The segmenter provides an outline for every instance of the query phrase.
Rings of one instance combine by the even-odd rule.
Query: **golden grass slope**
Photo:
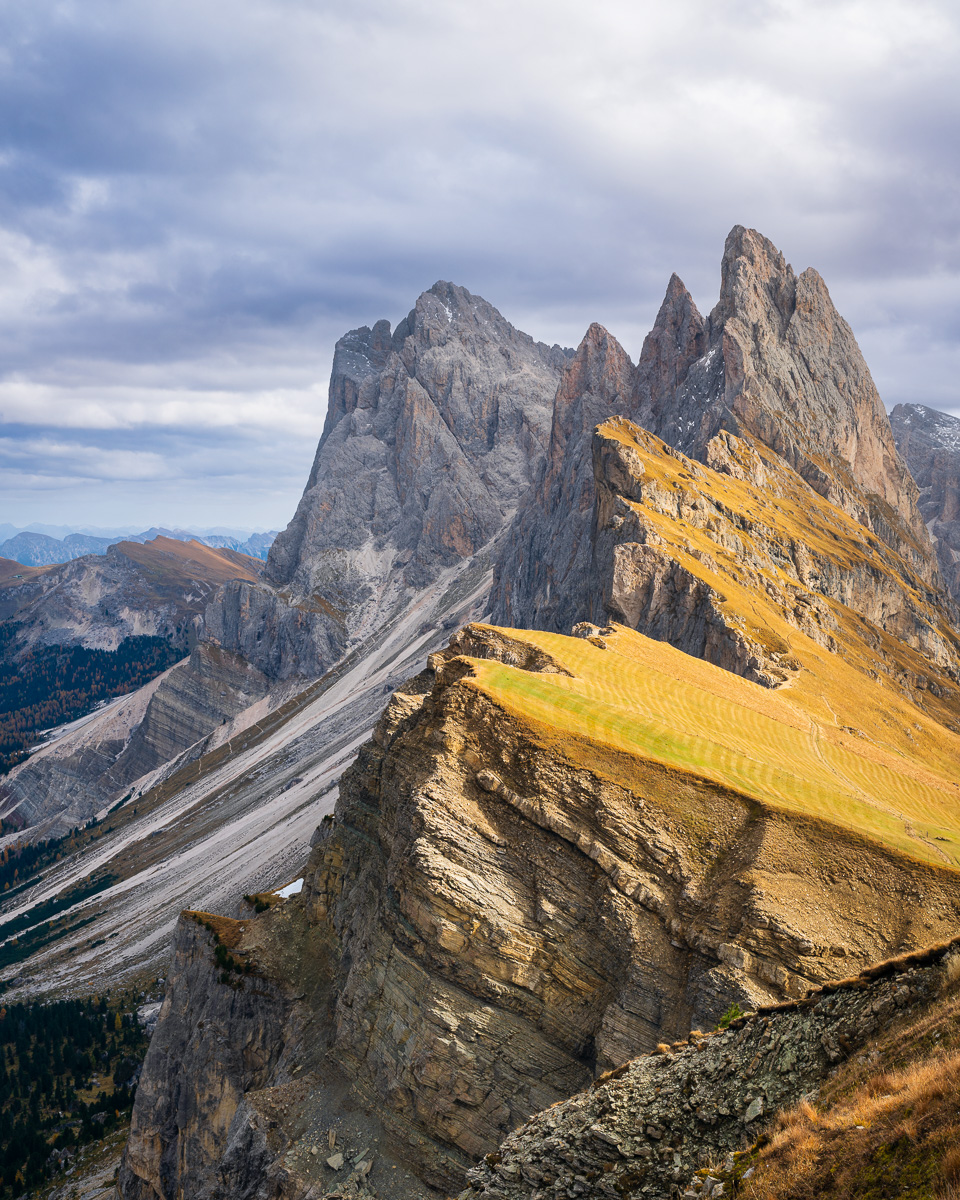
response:
[[[944,996],[907,1019],[899,1021],[829,1079],[816,1098],[779,1113],[769,1131],[748,1154],[740,1156],[732,1180],[734,1193],[748,1200],[836,1200],[857,1197],[861,1200],[881,1200],[894,1195],[918,1200],[955,1200],[960,1194],[960,988],[960,955],[953,956]]]
[[[788,660],[803,651],[804,665],[816,671],[825,656],[843,655],[849,663],[870,676],[883,675],[912,692],[915,700],[942,722],[958,727],[960,696],[957,687],[960,639],[947,601],[930,590],[903,559],[857,521],[819,495],[767,447],[754,440],[721,435],[709,445],[710,458],[722,469],[713,470],[683,456],[631,422],[617,417],[597,427],[595,446],[600,474],[614,464],[612,489],[598,479],[601,491],[619,491],[615,503],[633,512],[649,542],[717,593],[721,614],[772,654]],[[796,643],[795,632],[803,626],[812,636]],[[610,518],[601,499],[599,522]]]
[[[927,863],[960,870],[960,788],[957,781],[960,739],[880,682],[868,680],[839,658],[825,655],[816,672],[803,670],[790,688],[772,691],[620,626],[600,639],[588,640],[541,632],[503,631],[549,654],[570,675],[535,673],[486,659],[471,660],[474,676],[470,683],[528,726],[539,740],[569,758],[613,774],[629,786],[633,765],[652,761],[678,772],[688,773],[774,807],[835,823]],[[666,773],[662,801],[669,803],[670,777]]]
[[[800,588],[794,567],[798,546],[809,551],[822,579],[829,570],[866,573],[867,588],[891,583],[892,603],[902,601],[940,647],[955,647],[956,635],[936,598],[930,598],[903,560],[847,515],[815,494],[767,448],[728,437],[722,447],[728,471],[743,468],[747,479],[694,464],[627,421],[614,420],[596,434],[629,448],[613,474],[638,498],[629,501],[656,547],[719,593],[724,616],[774,652],[787,684],[775,689],[761,686],[618,624],[589,639],[542,632],[502,631],[552,659],[565,673],[543,673],[488,659],[472,659],[472,685],[523,722],[542,744],[581,764],[649,790],[649,764],[663,767],[661,804],[678,810],[679,775],[692,776],[773,808],[837,825],[929,865],[960,870],[960,692],[949,662],[938,664],[830,594],[814,597],[830,629],[801,630],[790,612]],[[770,544],[783,547],[771,560]]]

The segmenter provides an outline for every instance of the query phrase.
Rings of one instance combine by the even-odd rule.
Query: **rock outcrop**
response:
[[[898,404],[891,413],[890,420],[897,448],[912,474],[920,491],[919,509],[930,533],[935,540],[941,574],[953,598],[960,603],[960,419],[919,404]]]
[[[759,440],[790,465],[815,492],[853,517],[895,551],[927,588],[938,585],[936,557],[917,505],[917,488],[897,453],[887,417],[850,328],[834,308],[822,278],[811,268],[797,276],[772,244],[756,232],[737,226],[728,236],[722,261],[720,300],[705,320],[679,279],[674,276],[635,370],[610,336],[596,326],[589,331],[556,396],[553,438],[561,443],[566,478],[590,480],[589,434],[596,423],[613,416],[626,416],[688,456],[707,463],[712,440],[723,431]],[[567,631],[574,620],[586,620],[592,589],[583,548],[593,520],[590,482],[578,484],[578,508],[554,507],[555,493],[545,468],[515,522],[493,584],[493,619],[506,624]]]
[[[890,821],[889,805],[927,787],[956,750],[956,737],[875,682],[852,689],[800,672],[793,701],[624,630],[592,635],[593,641],[470,626],[393,697],[373,736],[343,778],[335,820],[322,829],[300,892],[277,910],[231,927],[231,952],[253,969],[233,976],[206,950],[206,968],[173,973],[167,1004],[172,1012],[200,1013],[219,1004],[216,1045],[247,1046],[249,1018],[232,1025],[230,988],[246,991],[264,977],[293,1004],[245,1057],[277,1066],[251,1081],[239,1061],[218,1059],[230,1077],[209,1082],[206,1050],[196,1062],[181,1036],[173,1053],[162,1018],[144,1075],[163,1070],[165,1083],[140,1090],[122,1181],[125,1200],[251,1195],[288,1199],[334,1195],[350,1170],[311,1173],[309,1143],[347,1107],[366,1112],[384,1155],[364,1185],[380,1195],[397,1163],[437,1189],[459,1188],[467,1162],[494,1151],[506,1132],[645,1049],[716,1023],[732,1001],[746,1007],[795,996],[888,953],[951,934],[960,919],[960,874],[914,826],[911,856],[863,830],[864,795],[850,779],[889,777],[892,791],[877,796],[878,831]],[[713,768],[704,748],[719,729],[740,742],[720,751]],[[950,806],[953,784],[944,775],[922,803]],[[909,768],[904,752],[911,713],[921,743]],[[661,729],[647,713],[646,696],[675,714]],[[868,732],[816,725],[809,713],[842,723],[857,718]],[[204,1112],[216,1107],[218,1136],[204,1141]],[[813,666],[820,647],[798,634],[805,662]],[[704,690],[697,701],[685,699],[686,676]],[[780,733],[752,724],[768,709]],[[682,728],[689,718],[698,732],[687,751]],[[770,765],[754,757],[769,741]],[[845,680],[857,673],[836,659]],[[216,1105],[226,1093],[233,1116]],[[178,1016],[170,1036],[190,1024]]]
[[[662,1047],[660,1054],[634,1060],[566,1102],[532,1118],[468,1174],[472,1184],[458,1200],[561,1200],[580,1195],[641,1198],[677,1195],[705,1162],[730,1164],[720,1177],[732,1174],[733,1154],[757,1139],[773,1113],[816,1093],[837,1064],[857,1054],[873,1039],[931,1008],[946,993],[955,993],[960,956],[960,939],[929,953],[870,971],[837,987],[828,987],[804,1000],[734,1021],[729,1029],[706,1036],[691,1035],[687,1042]],[[695,1180],[701,1190],[710,1171]],[[692,1199],[701,1193],[691,1188],[683,1193]]]
[[[552,425],[546,462],[519,510],[495,570],[494,595],[495,619],[520,627],[543,627],[566,633],[579,621],[590,619],[599,582],[593,573],[591,530],[595,497],[591,451],[593,429],[611,415],[630,408],[635,371],[624,349],[601,325],[593,324],[563,374],[554,400]]]
[[[230,586],[207,614],[208,633],[272,676],[316,676],[402,611],[416,594],[447,570],[483,552],[503,529],[542,463],[549,434],[550,406],[567,353],[536,342],[510,325],[489,303],[450,283],[439,283],[425,293],[392,334],[386,321],[348,333],[338,342],[331,376],[329,410],[311,474],[295,517],[270,548],[263,586]]]
[[[93,649],[114,650],[126,636],[160,636],[186,651],[196,643],[205,608],[222,584],[234,579],[251,583],[258,579],[264,563],[229,549],[214,549],[197,542],[158,537],[148,543],[122,542],[110,546],[104,554],[90,555],[57,566],[8,572],[0,584],[0,619],[5,625],[4,656],[11,659],[26,648],[49,645],[81,645]]]
[[[817,493],[763,443],[722,432],[710,440],[704,455],[709,467],[688,459],[629,421],[615,418],[597,427],[593,437],[594,509],[589,577],[593,583],[586,618],[601,625],[613,619],[769,687],[785,683],[783,626],[792,627],[855,662],[865,629],[851,627],[859,617],[879,644],[885,633],[930,660],[908,669],[896,653],[871,655],[862,663],[867,672],[888,674],[899,686],[926,689],[933,665],[954,680],[960,667],[960,639],[951,621],[951,609],[898,554]]]

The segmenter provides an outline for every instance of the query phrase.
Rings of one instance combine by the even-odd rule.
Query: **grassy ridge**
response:
[[[798,577],[835,576],[834,593],[851,587],[861,601],[882,584],[887,589],[877,612],[899,603],[904,607],[894,617],[913,638],[925,637],[947,663],[958,645],[957,634],[906,563],[851,517],[818,495],[760,444],[740,444],[745,476],[770,474],[768,487],[691,462],[628,422],[616,419],[601,426],[597,435],[629,450],[616,466],[633,477],[620,499],[636,513],[658,553],[706,585],[724,619],[772,655],[783,687],[765,688],[621,626],[593,641],[540,632],[508,631],[556,660],[570,676],[520,670],[492,660],[473,660],[473,683],[560,753],[587,765],[600,757],[629,786],[643,763],[663,766],[665,799],[679,772],[771,806],[836,824],[935,866],[960,869],[960,687],[948,671],[837,600],[798,584]],[[793,613],[798,603],[809,606],[801,619]]]
[[[960,868],[960,790],[952,777],[930,769],[923,753],[908,759],[900,742],[912,747],[921,735],[891,737],[886,725],[887,743],[846,733],[841,716],[829,725],[812,715],[822,706],[819,687],[799,683],[788,691],[772,692],[700,661],[692,672],[688,655],[619,626],[602,649],[585,640],[538,632],[510,631],[510,636],[531,642],[571,672],[570,676],[529,672],[490,660],[473,660],[475,686],[569,755],[583,759],[595,745],[696,776],[776,807],[831,821],[933,865]],[[926,732],[948,743],[955,762],[960,761],[960,738],[940,727]],[[909,714],[918,726],[924,715],[901,699],[892,710],[903,722]],[[859,720],[869,713],[868,682],[858,675]],[[839,685],[850,668],[834,659]]]

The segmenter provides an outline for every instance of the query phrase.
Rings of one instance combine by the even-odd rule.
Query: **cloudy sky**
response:
[[[755,226],[776,242],[797,270],[816,265],[857,334],[888,407],[909,399],[960,412],[960,121],[960,12],[954,0],[592,0],[351,0],[0,0],[0,523],[283,526],[294,511],[322,425],[333,342],[346,330],[385,316],[395,323],[437,278],[451,279],[486,297],[517,325],[543,340],[575,345],[592,319],[607,324],[635,357],[673,269],[680,273],[705,311],[715,302],[723,238],[735,222]]]

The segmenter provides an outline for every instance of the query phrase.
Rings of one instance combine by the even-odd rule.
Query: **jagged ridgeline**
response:
[[[921,1023],[955,1008],[955,935],[960,927],[960,648],[949,555],[929,538],[928,523],[953,521],[949,419],[902,446],[919,479],[912,478],[853,336],[814,270],[797,275],[762,235],[736,227],[724,247],[719,303],[705,319],[675,276],[636,366],[606,330],[593,325],[575,353],[535,343],[462,288],[436,284],[393,332],[384,321],[338,342],[326,425],[298,514],[272,547],[263,578],[229,581],[206,610],[201,645],[211,681],[227,660],[261,681],[248,741],[224,732],[137,802],[144,810],[237,813],[256,796],[274,814],[298,786],[312,826],[331,799],[322,786],[337,772],[337,809],[318,823],[300,891],[258,913],[238,906],[252,869],[237,866],[231,907],[194,903],[178,924],[166,999],[144,1067],[118,1187],[125,1200],[442,1196],[472,1187],[471,1197],[661,1196],[689,1182],[701,1153],[725,1154],[878,1036],[896,1036],[901,1013]],[[942,950],[872,975],[865,967],[936,942]],[[675,1044],[723,1023],[730,1027],[705,1050]],[[657,1088],[683,1107],[683,1124],[671,1125]],[[647,1114],[630,1137],[618,1122],[625,1108]],[[729,1018],[760,1007],[778,1017]],[[617,1077],[584,1093],[607,1070]]]

